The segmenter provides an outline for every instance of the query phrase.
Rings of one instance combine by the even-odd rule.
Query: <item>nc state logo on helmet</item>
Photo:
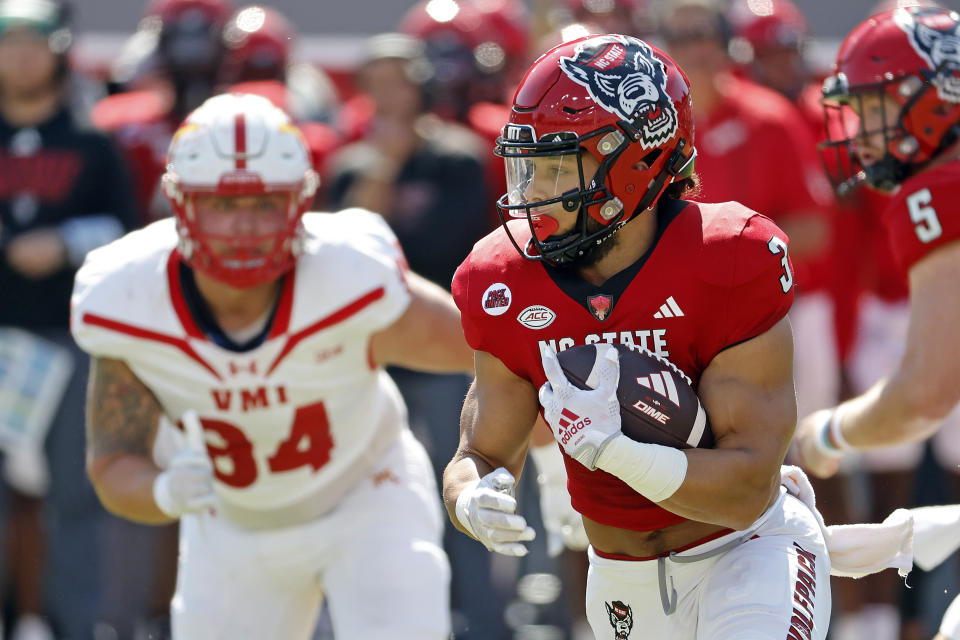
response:
[[[675,179],[691,175],[694,157],[693,122],[689,83],[684,73],[666,54],[638,38],[613,34],[581,38],[555,47],[539,58],[525,75],[516,92],[510,118],[497,142],[495,153],[505,158],[508,191],[497,203],[503,225],[515,246],[528,259],[565,263],[584,259],[634,216],[655,205],[663,190]],[[531,186],[543,157],[576,164],[579,174],[579,187],[544,196]],[[569,232],[554,235],[558,225],[544,211],[559,203],[568,212],[578,212],[576,224]],[[506,216],[527,219],[531,237],[522,250],[514,234],[519,228],[507,223]],[[584,153],[600,164],[594,175],[584,175]]]
[[[820,146],[828,168],[835,167],[830,176],[840,192],[848,191],[863,182],[881,191],[891,191],[960,139],[960,15],[942,8],[908,7],[873,16],[853,30],[844,41],[838,53],[835,74],[825,80],[823,93],[828,115],[828,142]],[[864,166],[855,152],[857,139],[872,132],[852,131],[849,122],[844,122],[845,108],[862,113],[863,100],[871,97],[897,103],[896,123],[885,122],[883,133],[885,155],[880,161]]]
[[[223,94],[209,99],[189,115],[174,135],[167,154],[167,170],[162,179],[164,193],[172,202],[180,239],[179,252],[188,265],[221,282],[240,288],[248,288],[271,281],[293,268],[300,249],[301,217],[310,205],[319,182],[302,135],[285,113],[260,96],[245,94]],[[285,196],[285,212],[282,224],[270,232],[225,232],[215,235],[199,225],[196,199],[199,195],[251,197]]]

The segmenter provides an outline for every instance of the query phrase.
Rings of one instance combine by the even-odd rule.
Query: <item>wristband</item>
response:
[[[843,405],[839,405],[830,411],[827,417],[821,424],[816,441],[819,449],[828,456],[838,458],[843,456],[845,452],[853,451],[854,447],[847,442],[842,433],[841,427],[842,415],[843,413],[841,409]]]
[[[671,497],[683,483],[688,467],[687,457],[681,450],[660,445],[637,442],[620,433],[607,442],[597,459],[597,467],[619,478],[636,491],[653,502],[661,502]]]
[[[159,510],[169,517],[177,520],[181,514],[176,507],[169,489],[168,479],[169,477],[166,472],[162,472],[155,478],[152,488],[152,492],[154,500]]]
[[[455,507],[455,513],[460,523],[467,532],[476,539],[477,536],[471,525],[468,510],[468,505],[472,493],[480,482],[479,479],[466,484],[458,496]]]

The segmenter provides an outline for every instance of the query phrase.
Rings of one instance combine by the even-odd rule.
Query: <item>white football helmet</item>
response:
[[[240,288],[248,288],[273,280],[292,268],[300,249],[301,217],[310,205],[320,180],[312,167],[309,151],[301,133],[286,114],[263,97],[245,94],[224,94],[210,98],[189,115],[174,135],[168,151],[166,172],[162,179],[164,193],[172,203],[180,238],[179,251],[188,265],[221,282]],[[193,198],[199,194],[226,196],[250,196],[284,194],[288,195],[286,225],[281,231],[267,235],[241,235],[217,236],[201,231]],[[211,249],[211,241],[215,241],[219,251]]]

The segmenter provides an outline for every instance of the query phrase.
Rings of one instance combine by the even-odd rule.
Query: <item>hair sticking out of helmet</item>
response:
[[[164,192],[173,205],[180,241],[179,250],[187,265],[221,282],[239,288],[248,288],[274,280],[293,267],[298,254],[302,215],[308,208],[318,185],[318,179],[311,166],[309,152],[301,134],[285,113],[260,96],[240,94],[223,94],[209,99],[191,113],[175,134],[169,148],[167,171],[163,177]],[[268,232],[213,231],[198,212],[197,199],[205,196],[261,199],[265,202],[277,202],[277,196],[284,196],[285,209],[276,227]]]
[[[654,206],[666,187],[676,179],[692,175],[695,154],[689,81],[668,55],[641,40],[628,36],[610,34],[582,38],[554,47],[535,62],[517,88],[509,121],[498,138],[495,153],[505,159],[508,191],[497,203],[504,228],[519,252],[527,258],[561,264],[585,261],[631,218]],[[522,228],[508,223],[508,218],[525,219],[531,236],[522,249],[516,235]],[[572,229],[558,233],[558,219],[575,213],[577,219]]]
[[[960,139],[960,16],[954,12],[937,8],[909,7],[870,17],[849,34],[839,50],[834,74],[826,79],[823,90],[827,119],[828,141],[821,145],[821,153],[831,179],[840,194],[846,193],[864,183],[879,191],[892,192],[905,180],[922,169]]]

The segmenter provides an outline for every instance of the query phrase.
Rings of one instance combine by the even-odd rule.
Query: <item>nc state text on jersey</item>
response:
[[[563,337],[558,339],[538,340],[538,349],[548,346],[556,352],[563,351],[579,344],[592,344],[603,342],[611,344],[619,343],[629,347],[638,346],[651,352],[660,357],[669,358],[669,352],[667,346],[666,329],[653,329],[649,330],[619,331],[604,332],[600,334],[593,333],[586,335],[581,343],[578,343],[573,337]]]

